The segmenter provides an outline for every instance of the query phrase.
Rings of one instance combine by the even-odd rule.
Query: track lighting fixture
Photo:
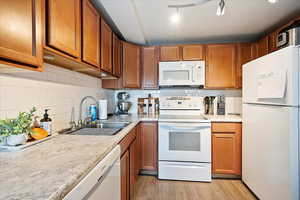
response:
[[[225,13],[225,0],[220,0],[217,10],[216,15],[219,16],[223,16]]]

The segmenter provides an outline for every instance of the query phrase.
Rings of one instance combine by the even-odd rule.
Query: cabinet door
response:
[[[41,67],[43,61],[42,54],[42,19],[41,0],[11,0],[7,1],[2,1],[0,8],[0,25],[1,29],[0,34],[0,62],[11,63],[12,65],[16,64],[33,67]]]
[[[107,89],[121,89],[124,87],[122,86],[123,82],[122,77],[121,77],[117,79],[105,79],[107,80],[103,79],[102,82],[102,88]]]
[[[123,63],[122,61],[123,67],[122,77],[123,79],[123,87],[126,88],[140,88],[140,47],[136,45],[125,42],[123,42],[123,52],[122,50],[123,57],[122,55]]]
[[[253,61],[255,59],[258,58],[258,43],[252,43],[251,46],[251,55]]]
[[[121,42],[115,34],[113,34],[113,66],[112,64],[113,68],[113,74],[118,77],[122,76],[121,75]]]
[[[236,86],[236,45],[234,44],[217,44],[215,45],[208,45],[207,47],[206,70],[206,83],[205,87],[208,88],[218,89],[227,88],[235,88]]]
[[[113,72],[112,69],[112,31],[106,22],[102,19],[101,22],[101,69],[107,72]]]
[[[83,9],[82,16],[83,36],[82,34],[83,41],[83,52],[82,59],[83,61],[96,67],[100,67],[100,17],[98,13],[91,3],[90,0],[83,0],[82,11]]]
[[[271,33],[268,35],[268,41],[269,39],[268,44],[268,46],[269,52],[273,52],[277,50],[278,49],[277,46],[276,42],[277,38],[278,31],[275,31]]]
[[[130,200],[130,180],[129,168],[130,166],[129,151],[127,150],[123,155],[120,160],[121,174],[121,200]]]
[[[144,122],[146,123],[141,123],[140,131],[141,137],[141,148],[142,153],[141,157],[142,163],[142,169],[145,170],[153,171],[157,171],[157,147],[158,149],[157,142],[157,123],[155,122]]]
[[[265,36],[265,37],[261,39],[258,43],[258,56],[260,57],[268,54],[269,52],[269,41],[268,36]]]
[[[224,129],[217,132],[213,130],[212,139],[212,169],[213,173],[218,174],[224,174],[241,175],[241,123],[220,123],[220,126],[226,127],[227,126],[229,130]]]
[[[242,88],[242,65],[252,60],[251,47],[252,44],[250,43],[240,43],[242,44],[238,44],[238,48],[237,50],[238,54],[237,65],[237,79],[236,88]]]
[[[140,122],[136,129],[136,133],[137,145],[137,159],[138,157],[137,162],[137,174],[139,174],[142,167],[142,146],[140,145],[142,145],[141,141],[142,143],[141,138],[141,124]]]
[[[134,191],[138,176],[137,172],[138,166],[138,141],[136,138],[131,144],[129,149],[130,155],[130,196],[132,197],[134,193]]]
[[[204,60],[205,58],[205,49],[203,45],[186,45],[182,47],[182,56],[183,60],[189,61],[192,60]]]
[[[47,42],[46,40],[47,45],[55,49],[63,52],[67,54],[76,58],[79,58],[81,53],[81,27],[80,20],[81,22],[80,15],[80,0],[47,0],[48,3],[47,8],[47,26],[48,24],[47,31]]]
[[[142,52],[142,85],[143,89],[157,89],[158,87],[158,51],[157,47],[151,46],[153,47],[143,47]]]
[[[160,49],[160,61],[178,61],[182,59],[182,54],[180,46],[161,46]]]

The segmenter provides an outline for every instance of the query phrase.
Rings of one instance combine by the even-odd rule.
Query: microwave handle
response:
[[[192,67],[192,81],[194,84],[195,80],[195,67],[196,66]]]

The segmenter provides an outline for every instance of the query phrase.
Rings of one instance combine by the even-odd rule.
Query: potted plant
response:
[[[28,136],[31,130],[32,119],[35,111],[37,110],[34,106],[30,111],[31,112],[20,112],[17,118],[14,119],[10,119],[0,120],[0,145],[2,142],[2,145],[5,144],[12,146],[23,144],[28,140]]]

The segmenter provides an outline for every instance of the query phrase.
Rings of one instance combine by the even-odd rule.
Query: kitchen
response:
[[[130,0],[1,0],[0,5],[0,166],[0,199],[63,199],[67,200],[92,199],[116,200],[167,199],[284,199],[299,200],[299,126],[300,4],[298,0],[255,0],[242,2],[237,0],[166,0],[162,1]]]

